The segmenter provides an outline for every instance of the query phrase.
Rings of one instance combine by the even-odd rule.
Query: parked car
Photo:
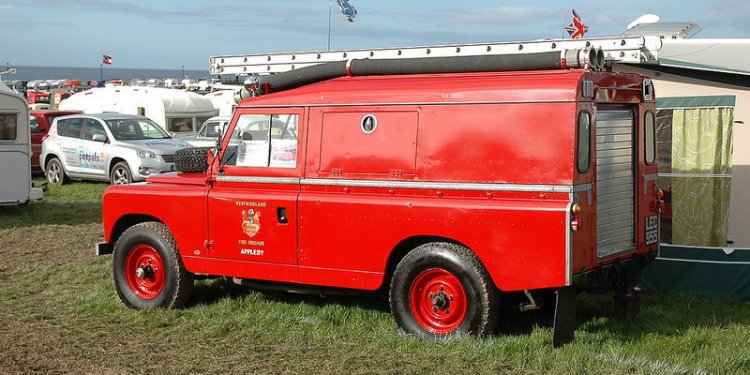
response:
[[[197,133],[177,136],[176,138],[184,141],[196,147],[212,147],[216,145],[219,133],[224,131],[228,126],[232,116],[217,116],[210,118],[204,122]]]
[[[41,165],[39,162],[39,157],[41,152],[42,142],[47,135],[52,123],[55,118],[62,116],[76,114],[80,114],[80,111],[41,110],[31,110],[29,113],[29,118],[31,138],[32,155],[31,162],[32,172],[38,172],[42,171]]]
[[[134,115],[110,113],[106,114],[85,114],[65,116],[55,119],[46,139],[43,141],[40,162],[50,184],[62,184],[69,178],[109,181],[113,184],[126,184],[136,181],[143,181],[150,175],[175,170],[174,157],[176,150],[190,146],[188,143],[174,139],[160,126],[146,117]]]

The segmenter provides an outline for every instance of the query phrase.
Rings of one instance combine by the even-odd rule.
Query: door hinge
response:
[[[212,240],[205,240],[204,243],[204,247],[206,251],[210,251],[213,250],[214,245],[214,241]]]

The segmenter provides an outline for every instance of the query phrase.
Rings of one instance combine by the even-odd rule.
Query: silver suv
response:
[[[174,139],[157,124],[146,117],[126,114],[108,113],[104,114],[85,114],[56,117],[43,143],[40,158],[40,164],[50,184],[63,184],[69,178],[109,181],[113,184],[126,184],[136,181],[144,181],[149,175],[175,170],[174,157],[176,150],[190,146],[188,143]]]

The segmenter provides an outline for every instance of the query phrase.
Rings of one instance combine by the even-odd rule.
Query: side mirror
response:
[[[102,142],[102,143],[106,142],[107,137],[103,134],[96,134],[92,136],[92,140],[98,142]]]

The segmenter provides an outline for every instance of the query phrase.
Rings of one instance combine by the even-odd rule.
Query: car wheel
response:
[[[62,164],[58,158],[52,158],[47,162],[45,174],[47,179],[48,183],[55,185],[61,185],[65,183],[67,178]]]
[[[449,338],[461,334],[470,334],[481,336],[490,333],[497,321],[499,310],[499,292],[492,282],[486,270],[474,253],[462,246],[446,243],[430,243],[418,247],[404,257],[398,265],[393,275],[390,290],[390,302],[392,312],[397,323],[402,329],[423,339]]]
[[[133,226],[126,230],[115,244],[113,255],[113,276],[116,289],[120,298],[127,306],[137,309],[156,307],[165,308],[178,308],[184,305],[192,292],[194,280],[194,276],[185,269],[174,239],[170,231],[164,224],[155,222],[145,222]]]
[[[112,169],[110,175],[110,181],[112,185],[121,185],[128,184],[132,183],[132,176],[128,163],[123,161],[124,162],[118,162]]]

